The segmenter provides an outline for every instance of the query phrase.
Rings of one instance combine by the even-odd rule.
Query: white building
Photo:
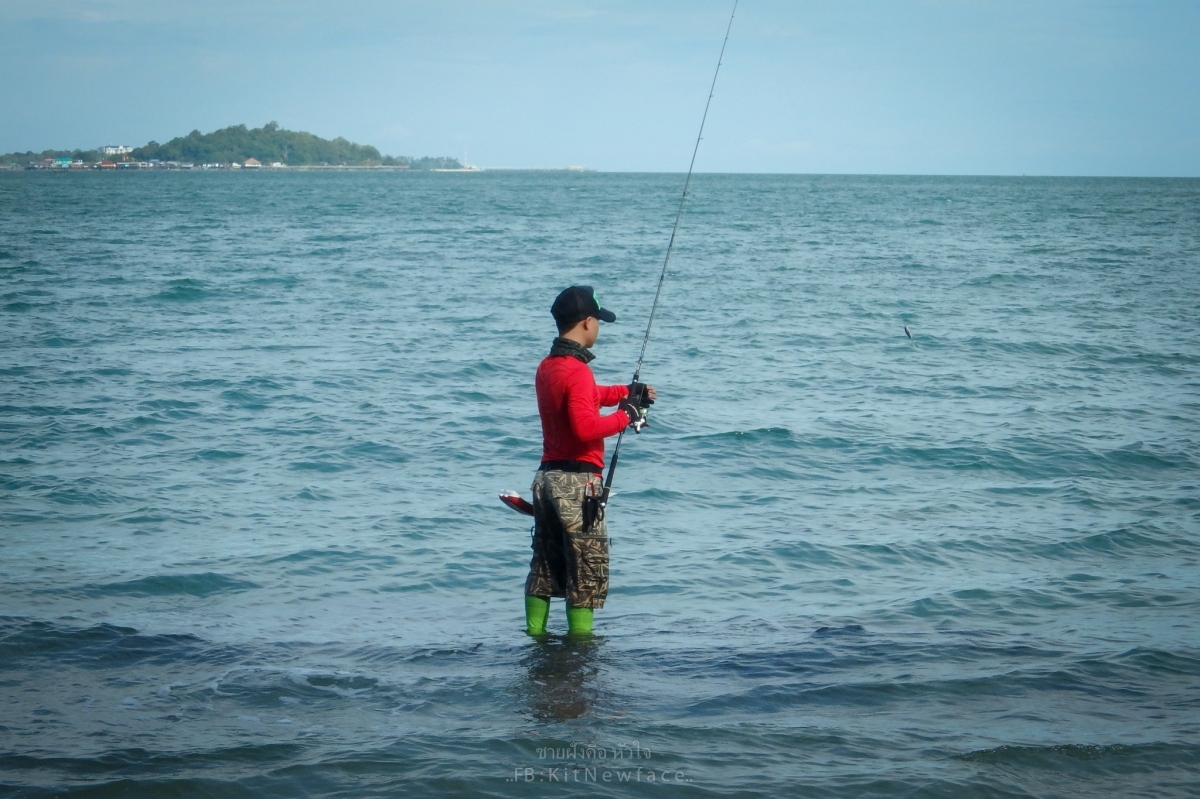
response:
[[[101,148],[104,156],[122,155],[132,152],[133,147],[122,145],[108,145]]]

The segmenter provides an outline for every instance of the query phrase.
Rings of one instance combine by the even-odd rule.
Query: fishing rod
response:
[[[688,195],[698,150],[725,51],[739,0],[735,0],[710,88],[681,196],[647,324],[638,359],[632,379],[632,384],[638,383],[653,323],[663,287],[685,204]],[[598,520],[603,518],[619,457],[619,453],[625,430],[622,430],[618,436],[609,465],[607,475],[600,495],[597,499],[598,508],[595,515]],[[642,410],[642,417],[633,424],[636,433],[645,425],[644,418],[646,411]],[[637,403],[640,408],[642,398],[638,396]]]

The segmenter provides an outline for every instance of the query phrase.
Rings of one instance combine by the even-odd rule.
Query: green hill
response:
[[[204,134],[197,130],[162,144],[152,141],[133,150],[129,157],[140,162],[152,160],[203,163],[219,163],[240,162],[252,157],[265,164],[279,162],[292,166],[325,165],[369,166],[374,165],[407,166],[414,169],[455,168],[461,166],[456,159],[445,157],[427,157],[417,158],[384,156],[374,146],[357,144],[340,137],[329,141],[306,132],[284,130],[272,122],[260,128],[248,128],[244,125],[232,126]],[[78,150],[15,153],[0,156],[0,163],[27,163],[49,157],[71,156],[89,162],[99,161],[103,157],[99,151]]]
[[[68,157],[74,160],[82,160],[89,163],[101,160],[102,156],[98,150],[80,150],[47,150],[40,152],[31,151],[6,153],[0,156],[0,166],[6,166],[10,164],[22,165],[40,162],[47,158],[54,159]]]

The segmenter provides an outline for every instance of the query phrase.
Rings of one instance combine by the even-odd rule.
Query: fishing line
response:
[[[739,0],[735,0],[729,20],[703,114],[669,241],[642,343],[632,382],[635,383],[639,381],[645,355],[661,293],[663,287],[685,204],[689,191],[695,163],[709,109],[736,11]],[[609,466],[608,472],[599,501],[599,514],[601,518],[606,505],[618,460],[621,444],[626,431],[622,430],[617,439]]]

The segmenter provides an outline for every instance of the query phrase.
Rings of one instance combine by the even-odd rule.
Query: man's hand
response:
[[[633,382],[628,387],[628,395],[621,400],[618,407],[630,417],[630,424],[636,432],[640,433],[641,429],[649,424],[647,417],[647,411],[657,398],[657,393],[653,387],[639,382]]]
[[[629,396],[621,399],[618,405],[618,409],[626,414],[630,421],[630,426],[637,432],[649,424],[646,418],[646,412],[645,408],[639,407]]]
[[[656,390],[651,386],[638,382],[633,382],[628,386],[629,398],[639,409],[647,409],[654,403],[657,398]]]

